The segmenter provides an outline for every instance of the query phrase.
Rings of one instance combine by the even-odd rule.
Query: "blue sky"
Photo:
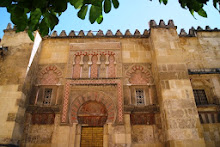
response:
[[[140,32],[143,33],[144,29],[150,29],[148,24],[151,19],[154,19],[158,24],[160,19],[162,19],[167,23],[169,19],[173,19],[179,33],[180,29],[184,28],[187,33],[189,28],[193,27],[197,28],[197,26],[201,26],[203,29],[208,24],[212,29],[216,27],[220,28],[220,15],[218,11],[213,7],[211,2],[209,2],[205,9],[208,15],[208,18],[204,18],[199,16],[195,14],[196,19],[191,15],[189,11],[181,8],[177,0],[169,0],[167,5],[160,4],[157,0],[151,0],[153,1],[145,0],[136,0],[138,1],[130,0],[120,0],[120,5],[118,9],[112,8],[111,12],[107,14],[104,14],[104,20],[101,25],[96,23],[91,25],[88,19],[88,14],[85,20],[82,20],[77,17],[78,10],[75,10],[72,6],[68,6],[67,11],[63,13],[60,17],[59,24],[55,28],[59,34],[62,30],[66,30],[67,35],[71,30],[78,31],[82,30],[87,31],[91,30],[93,31],[97,31],[100,29],[104,31],[104,34],[110,28],[114,34],[119,28],[123,34],[127,30],[125,29],[130,29],[131,33],[134,33],[135,29],[139,29]],[[0,39],[3,35],[3,31],[7,25],[10,21],[10,16],[4,8],[0,8]]]

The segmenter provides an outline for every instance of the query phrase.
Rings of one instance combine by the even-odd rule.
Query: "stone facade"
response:
[[[142,35],[137,29],[133,36],[128,29],[123,35],[118,29],[115,35],[109,30],[104,34],[100,29],[95,36],[90,30],[86,35],[82,30],[77,35],[72,30],[68,36],[64,30],[58,37],[56,30],[49,36],[31,41],[26,32],[15,33],[10,24],[4,31],[4,35],[0,44],[1,48],[0,60],[0,128],[0,145],[14,145],[32,147],[59,147],[63,146],[76,147],[84,146],[127,147],[166,146],[170,147],[201,146],[219,146],[220,140],[220,106],[220,30],[207,28],[204,30],[191,28],[188,35],[183,29],[178,36],[174,23],[171,19],[167,25],[161,20],[158,26],[154,20],[149,22],[150,30],[145,30]],[[7,47],[7,51],[3,51],[3,47]]]

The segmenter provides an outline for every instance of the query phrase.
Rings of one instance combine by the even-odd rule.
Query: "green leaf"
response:
[[[114,8],[118,8],[119,6],[119,4],[118,0],[112,0],[112,1]]]
[[[92,25],[96,20],[101,14],[102,10],[102,8],[97,6],[92,5],[90,9],[89,18],[89,19]]]
[[[35,9],[35,10],[30,13],[30,22],[31,28],[34,28],[37,23],[38,25],[42,12],[41,14],[41,10],[38,8]]]
[[[194,10],[192,9],[190,10],[189,10],[192,15],[194,16]]]
[[[91,3],[92,5],[102,7],[102,4],[103,0],[91,0]]]
[[[58,24],[59,20],[54,13],[51,13],[47,12],[44,16],[46,24],[52,31],[54,27]]]
[[[203,10],[205,9],[200,9],[198,12],[199,15],[203,17],[207,17],[207,13]]]
[[[220,1],[220,0],[213,0],[213,5],[218,11],[220,8],[220,7],[219,5],[219,9],[217,8],[217,4],[219,4],[220,6]]]
[[[26,29],[27,25],[27,17],[26,13],[25,13],[23,8],[18,7],[14,7],[10,9],[11,16],[11,20],[17,27],[16,31],[18,32],[23,31]]]
[[[78,15],[78,17],[84,20],[88,9],[88,6],[85,6],[81,7],[81,8],[77,15]]]
[[[100,15],[96,20],[97,23],[100,24],[102,23],[103,19],[103,15]]]
[[[167,4],[168,0],[162,0],[165,6]]]
[[[12,1],[13,0],[0,0],[0,7],[7,7],[11,5]]]
[[[83,4],[83,0],[70,0],[70,4],[74,6],[75,8],[76,9],[81,8]]]
[[[92,4],[92,0],[84,0],[83,3],[84,4]]]
[[[28,35],[31,40],[34,41],[34,36],[32,31],[30,30],[28,30]]]
[[[47,0],[34,0],[30,1],[33,7],[36,8],[46,8],[48,5],[49,1]],[[27,1],[23,2],[26,3],[27,3]]]
[[[49,26],[48,28],[47,24],[45,17],[44,20],[43,18],[39,26],[39,31],[42,37],[46,36],[49,32]]]
[[[67,8],[67,1],[65,0],[53,0],[51,1],[52,3],[54,13],[55,12],[64,12]]]
[[[105,0],[104,5],[104,11],[105,13],[109,13],[111,10],[111,1],[109,0]]]
[[[194,10],[192,9],[190,10],[189,10],[191,14],[194,18],[195,19],[196,19],[194,15]]]

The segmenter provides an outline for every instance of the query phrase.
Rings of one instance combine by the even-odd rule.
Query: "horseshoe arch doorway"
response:
[[[100,102],[93,101],[89,101],[82,104],[83,105],[79,108],[78,115],[78,123],[82,125],[81,130],[81,137],[80,146],[83,147],[103,147],[103,127],[106,122],[108,115],[107,116],[107,111],[105,107],[105,105]]]

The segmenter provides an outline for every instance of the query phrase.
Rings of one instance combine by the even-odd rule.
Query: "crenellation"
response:
[[[65,30],[62,30],[59,36],[60,37],[66,37],[67,36]]]
[[[155,21],[156,20],[150,20],[149,24],[150,28],[156,27],[157,25]]]
[[[212,30],[208,25],[207,27],[206,25],[205,30],[209,31]]]
[[[77,36],[75,35],[75,31],[73,30],[71,30],[68,36],[73,37]]]
[[[122,37],[123,35],[120,30],[117,30],[115,36]]]
[[[6,30],[11,30],[12,28],[12,27],[11,23],[8,23]]]
[[[107,37],[113,36],[113,34],[111,30],[109,30],[107,31],[105,36],[109,36]]]
[[[194,27],[190,27],[192,28],[190,29],[189,30],[188,36],[191,37],[195,37],[196,36],[196,32]]]
[[[78,34],[79,37],[84,37],[85,35],[83,30],[80,30]]]
[[[160,20],[159,23],[160,28],[161,27],[165,27],[166,26],[164,20]]]
[[[150,28],[167,28],[168,29],[172,28],[176,29],[176,25],[175,27],[173,20],[169,20],[167,26],[164,21],[165,20],[161,20],[160,19],[159,24],[158,26],[157,23],[153,20],[151,20],[149,24]]]
[[[53,31],[52,35],[50,36],[53,37],[57,37],[58,35],[57,36],[57,31]]]
[[[89,30],[86,36],[91,37],[93,37],[94,36],[92,31],[90,30]]]
[[[139,30],[137,28],[134,33],[134,36],[139,37],[141,36],[141,34]]]
[[[197,31],[202,31],[204,29],[202,27],[198,26],[197,29]]]
[[[132,35],[129,29],[127,29],[124,35],[125,37],[129,37],[132,36]]]
[[[173,20],[169,20],[168,22],[168,26],[171,28],[176,28],[174,24],[174,21]]]
[[[99,30],[96,35],[97,37],[101,37],[105,35],[104,34],[102,30]]]
[[[145,36],[149,37],[150,33],[146,28],[143,33],[143,36]]]

